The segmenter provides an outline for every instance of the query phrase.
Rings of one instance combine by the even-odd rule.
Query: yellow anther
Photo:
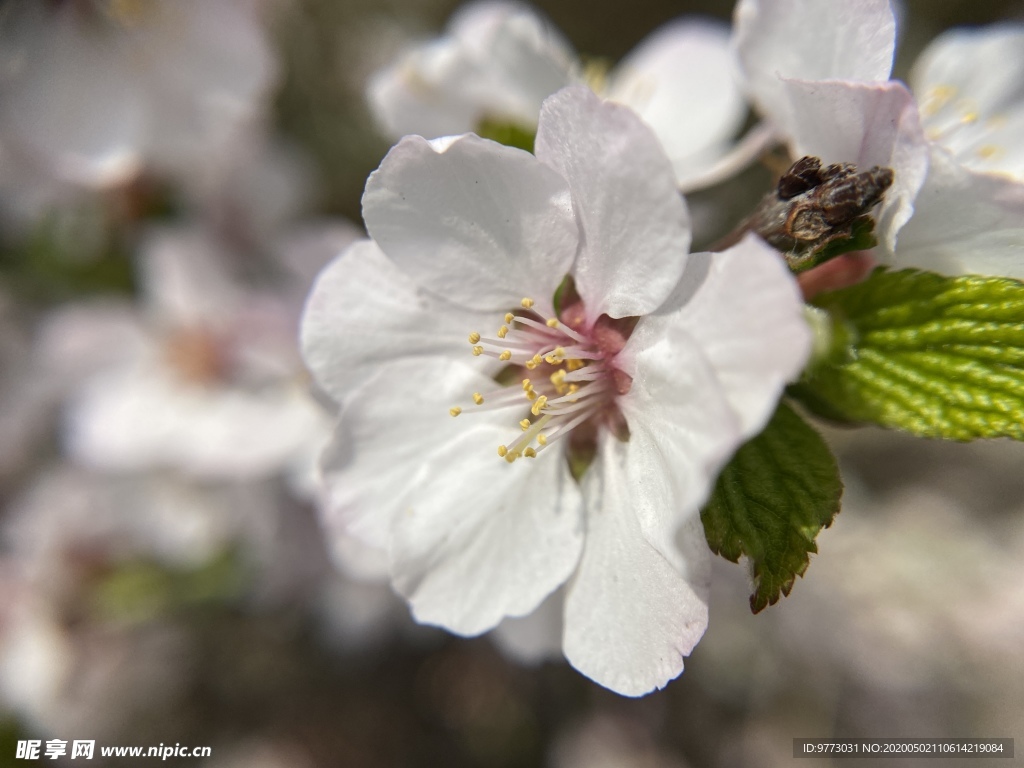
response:
[[[558,369],[549,377],[552,384],[557,387],[564,384],[567,373],[565,369]]]
[[[514,321],[515,317],[513,313],[510,312],[505,314],[504,321],[507,325],[508,324],[512,323]]]
[[[503,350],[499,355],[499,359],[503,361],[507,361],[511,359],[512,354],[510,350]]]
[[[578,370],[582,368],[586,365],[585,361],[578,359],[569,359],[566,363],[567,368],[570,372]]]
[[[472,352],[474,356],[480,356],[484,351],[484,347],[477,345],[472,348]]]
[[[523,451],[523,455],[528,458],[536,458],[537,453],[532,447],[528,447]]]
[[[528,400],[532,401],[536,400],[538,396],[536,392],[532,389],[526,390],[525,395]]]
[[[968,112],[961,116],[961,123],[966,124],[971,124],[977,122],[979,118],[978,112]]]
[[[523,418],[519,423],[523,431],[525,431],[530,428],[531,423],[529,419]]]
[[[481,405],[484,401],[484,397],[479,393],[477,392],[472,395],[475,405]]]
[[[468,339],[471,344],[476,344],[481,340],[481,335],[477,332],[473,332],[469,334]]]
[[[531,411],[535,416],[539,415],[541,410],[545,407],[548,398],[544,395],[540,395],[536,400],[532,406]]]
[[[542,433],[537,435],[536,439],[538,443],[543,446],[547,444],[547,436]]]
[[[522,387],[525,392],[532,388],[532,384],[530,378],[525,378],[522,382]]]
[[[546,325],[551,328],[556,328],[559,324],[559,320],[553,316],[546,321]]]
[[[531,298],[523,298],[521,301],[521,306],[524,308],[529,309],[533,307],[535,303]]]
[[[508,463],[512,463],[521,455],[517,452],[508,452],[503,456]]]
[[[456,406],[449,409],[449,412],[452,417],[456,417],[461,414],[462,410],[460,407]]]
[[[570,384],[568,388],[568,393],[572,394],[573,393],[579,391],[580,387],[578,384]]]
[[[498,455],[501,457],[505,457],[508,452],[507,446],[503,445],[498,445]]]
[[[504,325],[499,328],[497,332],[497,336],[502,339],[506,337],[509,331],[508,326]]]
[[[536,369],[539,364],[536,360],[531,359],[531,360],[526,361],[525,366],[528,370],[532,370]]]
[[[994,158],[1002,152],[1001,148],[997,146],[989,144],[990,145],[984,145],[977,150],[978,157],[988,160]]]

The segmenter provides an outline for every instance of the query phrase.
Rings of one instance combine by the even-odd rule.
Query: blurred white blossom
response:
[[[479,130],[484,120],[510,124],[534,132],[543,99],[564,86],[586,83],[600,94],[634,109],[651,126],[672,162],[679,182],[688,187],[724,156],[746,113],[734,75],[726,26],[706,19],[681,19],[656,30],[610,72],[602,64],[581,62],[561,34],[539,13],[525,4],[488,0],[465,5],[451,18],[446,35],[411,49],[394,64],[375,75],[368,88],[369,101],[380,124],[394,139],[410,133],[432,138]]]
[[[207,477],[258,477],[286,472],[302,478],[328,433],[329,416],[309,395],[295,339],[299,307],[271,291],[251,290],[229,275],[217,242],[201,229],[181,227],[151,231],[141,249],[139,263],[144,291],[143,308],[67,307],[50,318],[44,333],[44,354],[59,367],[79,362],[91,370],[81,380],[66,409],[65,445],[76,460],[97,468],[125,471],[164,467]]]
[[[0,27],[0,145],[59,180],[96,188],[120,185],[147,169],[179,180],[224,157],[241,133],[262,121],[267,98],[276,78],[277,64],[265,32],[257,0],[88,0],[69,3],[14,3],[5,8],[4,23]]]

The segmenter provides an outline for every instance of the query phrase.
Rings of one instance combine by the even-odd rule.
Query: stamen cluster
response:
[[[518,421],[523,434],[509,445],[498,445],[498,455],[510,463],[521,457],[534,458],[549,445],[565,436],[603,409],[614,395],[612,368],[606,354],[587,334],[579,332],[554,316],[544,317],[531,298],[523,298],[520,309],[505,315],[504,322],[491,339],[473,331],[468,337],[473,355],[491,357],[510,364],[499,378],[506,381],[516,369],[532,374],[521,379],[521,387],[500,385],[492,391],[473,394],[474,410],[480,411],[512,407],[528,403],[530,416]],[[462,414],[463,408],[456,406],[449,411],[453,417]]]

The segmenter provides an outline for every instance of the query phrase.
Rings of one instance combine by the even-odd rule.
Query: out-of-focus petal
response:
[[[817,0],[740,0],[734,12],[735,42],[741,68],[746,78],[749,93],[761,112],[786,137],[796,129],[799,118],[788,111],[788,99],[784,93],[781,79],[883,81],[889,79],[895,47],[895,20],[889,0],[862,0],[858,2],[821,2]]]
[[[609,98],[633,108],[655,132],[672,163],[680,183],[706,170],[723,155],[742,123],[747,108],[735,73],[728,26],[710,21],[680,20],[664,26],[640,43],[614,70],[607,94]]]
[[[1005,177],[973,171],[959,164],[942,147],[932,146],[929,173],[915,204],[915,213],[901,233],[899,244],[892,261],[895,267],[913,267],[951,275],[972,274],[1002,276],[1024,279],[1024,184]]]
[[[708,622],[706,582],[693,583],[645,538],[633,509],[647,500],[649,486],[631,481],[627,467],[627,444],[605,432],[596,460],[583,480],[587,511],[587,537],[580,565],[567,590],[565,620],[564,648],[567,659],[576,669],[602,685],[624,695],[639,696],[665,685],[683,670],[683,657],[690,653],[703,634]],[[705,566],[695,563],[694,572],[706,574]],[[704,547],[703,559],[710,559],[710,552]]]
[[[684,270],[691,236],[687,206],[677,191],[674,173],[654,133],[628,108],[602,100],[582,86],[563,90],[545,102],[536,140],[536,156],[567,179],[583,235],[580,251],[572,272],[591,321],[604,312],[612,317],[638,316],[654,310],[668,296]]]
[[[529,153],[468,134],[447,142],[431,143],[419,137],[407,137],[396,145],[369,179],[363,199],[364,218],[370,234],[387,256],[418,284],[453,303],[480,310],[506,311],[526,296],[548,303],[571,264],[577,248],[578,233],[565,180]]]
[[[1007,173],[1024,181],[1024,24],[1005,24],[976,29],[954,29],[936,38],[916,61],[910,79],[910,84],[921,105],[922,124],[928,137],[950,151],[959,162],[974,170]]]
[[[369,102],[383,128],[395,138],[412,133],[431,138],[474,131],[483,118],[513,122],[527,126],[535,126],[542,99],[572,81],[571,71],[574,58],[570,48],[549,22],[527,6],[518,3],[484,2],[468,4],[457,12],[449,23],[448,35],[409,50],[397,63],[375,74],[368,89]]]

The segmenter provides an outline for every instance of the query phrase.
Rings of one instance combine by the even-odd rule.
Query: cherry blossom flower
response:
[[[335,438],[323,458],[327,529],[358,540],[388,559],[393,586],[409,601],[416,619],[468,636],[491,630],[505,617],[527,615],[565,583],[563,651],[572,665],[596,681],[624,695],[644,694],[676,677],[707,624],[705,593],[709,553],[697,513],[721,467],[743,440],[762,429],[787,381],[802,369],[810,341],[795,283],[773,251],[752,236],[721,254],[687,254],[690,237],[686,205],[676,191],[673,170],[655,136],[631,111],[575,86],[550,97],[541,109],[535,155],[469,135],[430,141],[413,135],[398,142],[366,184],[363,214],[372,240],[357,242],[323,272],[309,298],[303,328],[303,353],[319,384],[343,405]],[[573,285],[554,297],[567,274]]]
[[[911,88],[889,78],[895,43],[895,18],[888,0],[874,0],[853,4],[816,3],[811,0],[742,0],[736,10],[735,43],[751,99],[795,157],[814,154],[826,162],[851,162],[864,167],[891,166],[896,178],[878,212],[879,259],[884,263],[952,274],[974,273],[1024,277],[1024,182],[1020,177],[1020,142],[1016,128],[1024,115],[1021,97],[1024,68],[1019,51],[1024,34],[1019,27],[1001,26],[985,30],[947,32],[921,55],[911,78]]]
[[[451,18],[446,35],[409,50],[400,60],[375,75],[368,87],[369,101],[380,124],[394,139],[410,133],[432,138],[478,130],[484,120],[513,124],[534,131],[543,99],[564,86],[585,83],[612,100],[630,106],[653,128],[673,163],[679,182],[689,189],[705,184],[700,178],[722,160],[746,113],[734,75],[726,26],[705,19],[681,19],[657,29],[611,71],[582,64],[561,34],[534,9],[519,3],[488,0],[466,5]]]

